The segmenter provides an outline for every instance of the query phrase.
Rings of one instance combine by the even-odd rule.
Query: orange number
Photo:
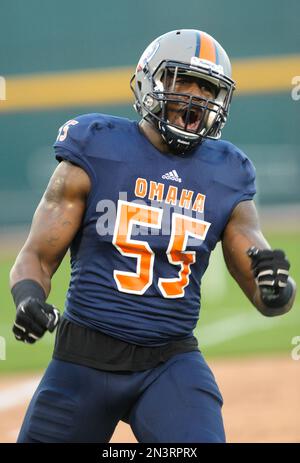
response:
[[[137,204],[119,200],[116,223],[113,239],[113,243],[122,255],[129,257],[133,257],[137,259],[137,273],[114,270],[114,277],[119,291],[134,294],[144,294],[153,282],[154,253],[147,242],[131,239],[133,225],[136,224],[159,229],[161,225],[163,211],[158,208]],[[177,213],[173,213],[172,220],[172,227],[170,240],[167,251],[168,261],[173,265],[180,265],[178,277],[172,278],[159,278],[158,285],[162,295],[166,298],[176,298],[183,297],[185,293],[185,288],[189,283],[189,276],[191,272],[190,266],[195,263],[196,257],[195,251],[186,251],[187,241],[190,236],[203,241],[206,237],[210,223],[200,220],[188,217]]]
[[[115,230],[113,238],[113,243],[122,255],[129,257],[133,257],[137,259],[137,273],[114,270],[114,278],[118,287],[119,291],[135,294],[143,294],[153,282],[153,275],[154,253],[147,242],[131,239],[132,228],[134,224],[157,228],[161,227],[162,209],[137,204],[119,200]]]
[[[172,220],[172,228],[170,240],[167,252],[168,261],[172,264],[181,266],[178,277],[174,278],[159,278],[158,285],[162,293],[165,298],[176,298],[183,297],[185,293],[185,288],[189,283],[189,276],[191,272],[190,266],[196,261],[196,255],[195,251],[185,251],[189,235],[190,236],[200,240],[204,240],[209,229],[210,223],[200,220],[173,213]]]
[[[65,140],[67,136],[70,126],[74,126],[74,125],[78,124],[78,121],[74,120],[68,120],[64,125],[60,127],[56,142],[57,141],[61,141],[61,142]]]

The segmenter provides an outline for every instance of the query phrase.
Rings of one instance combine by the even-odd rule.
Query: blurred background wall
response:
[[[238,0],[216,0],[212,2],[192,0],[185,4],[180,0],[154,0],[150,2],[134,0],[117,1],[108,3],[101,0],[71,1],[1,0],[0,57],[0,74],[6,80],[6,100],[0,100],[0,138],[1,142],[0,193],[0,225],[3,231],[12,226],[28,224],[41,195],[56,164],[52,154],[52,148],[59,126],[80,113],[93,112],[104,112],[132,118],[138,118],[132,108],[132,100],[129,88],[129,78],[140,55],[149,42],[162,33],[178,28],[194,28],[206,31],[215,37],[224,47],[232,59],[234,76],[237,81],[237,89],[231,109],[230,118],[222,136],[244,149],[256,165],[258,177],[258,204],[277,207],[300,204],[300,90],[299,85],[300,77],[300,1],[288,0],[284,4],[279,0],[242,2]]]
[[[201,29],[213,35],[223,46],[231,57],[237,86],[229,119],[222,136],[241,147],[254,162],[257,170],[258,195],[256,199],[264,225],[268,225],[266,237],[274,248],[284,249],[291,262],[292,274],[299,286],[300,278],[299,216],[300,204],[300,1],[296,0],[215,0],[210,2],[202,0],[123,0],[107,2],[103,0],[0,0],[0,282],[0,415],[0,442],[14,442],[27,404],[35,386],[35,381],[51,358],[54,336],[48,333],[34,346],[16,342],[11,330],[15,312],[8,285],[8,275],[42,193],[56,164],[52,148],[59,127],[69,119],[86,112],[101,112],[133,118],[139,117],[133,110],[129,81],[139,57],[150,41],[168,31],[181,28]],[[290,356],[299,341],[300,313],[299,296],[292,311],[283,317],[264,318],[255,310],[226,271],[221,249],[217,246],[202,285],[202,304],[200,320],[195,332],[205,357],[223,361],[213,365],[225,397],[225,420],[229,441],[264,442],[300,442],[299,366],[300,356]],[[67,255],[54,277],[49,302],[63,310],[70,269]],[[230,368],[231,357],[237,358]]]

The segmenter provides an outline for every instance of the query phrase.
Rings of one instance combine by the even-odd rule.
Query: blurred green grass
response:
[[[208,270],[204,278],[202,290],[202,304],[199,321],[195,333],[198,338],[202,352],[208,358],[254,355],[283,353],[290,356],[292,346],[291,341],[294,336],[300,335],[300,306],[298,297],[292,311],[281,317],[267,318],[260,315],[247,299],[225,269],[219,248],[213,257]],[[51,357],[54,341],[54,335],[48,334],[35,345],[27,345],[16,341],[11,332],[15,312],[8,286],[8,275],[16,255],[10,255],[0,260],[0,292],[1,296],[0,315],[0,335],[6,339],[6,361],[0,361],[0,372],[19,371],[32,371],[45,368]],[[291,232],[287,233],[264,233],[273,248],[283,248],[286,252],[291,263],[291,274],[296,281],[300,282],[300,258],[299,233]],[[67,255],[54,277],[52,283],[52,290],[48,301],[54,304],[62,310],[69,279],[69,264]]]

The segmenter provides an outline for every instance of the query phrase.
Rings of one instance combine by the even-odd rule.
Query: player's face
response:
[[[213,100],[216,96],[214,87],[208,82],[202,79],[190,76],[178,76],[175,83],[174,79],[169,75],[167,82],[168,91],[173,92],[186,94],[186,96],[170,96],[169,98],[177,101],[167,103],[167,117],[170,122],[171,123],[193,132],[196,132],[202,120],[204,110],[200,107],[207,105],[206,100]],[[186,119],[189,101],[190,101],[189,95],[204,99],[200,100],[195,99],[189,113],[188,122]],[[208,107],[212,105],[209,103]]]

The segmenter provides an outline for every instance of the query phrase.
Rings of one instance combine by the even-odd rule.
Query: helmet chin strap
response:
[[[167,122],[160,120],[148,113],[143,119],[149,122],[160,134],[172,153],[178,155],[182,155],[190,151],[200,145],[204,141],[204,137],[199,134],[191,134],[190,136],[186,136],[179,130],[175,128],[170,127]]]
[[[200,135],[196,135],[193,137],[186,137],[178,131],[176,134],[176,128],[175,130],[168,126],[168,124],[164,122],[158,121],[158,128],[164,140],[169,147],[171,152],[175,154],[180,155],[192,150],[202,143],[203,139]]]

